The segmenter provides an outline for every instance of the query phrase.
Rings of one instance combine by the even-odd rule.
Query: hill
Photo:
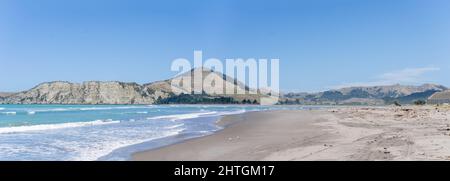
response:
[[[396,101],[406,104],[411,104],[417,100],[426,100],[434,93],[447,90],[447,88],[441,85],[430,84],[426,84],[418,86],[398,85],[364,87],[351,87],[334,90],[326,91],[318,93],[308,94],[303,93],[297,94],[292,93],[284,95],[284,103],[290,104],[294,103],[301,104],[338,104],[361,105],[379,105],[390,104]]]
[[[262,98],[272,97],[265,94],[262,94],[260,90],[255,90],[236,80],[221,73],[203,68],[197,68],[168,80],[159,81],[141,85],[136,83],[130,83],[114,81],[105,82],[97,81],[92,81],[80,83],[74,83],[62,81],[47,82],[40,84],[29,90],[17,93],[4,93],[0,94],[0,103],[3,104],[256,104],[261,102]],[[426,100],[430,98],[429,102],[450,101],[450,92],[442,92],[448,89],[442,85],[428,84],[417,86],[398,85],[362,87],[351,87],[315,93],[289,93],[282,95],[279,104],[337,105],[383,105],[398,102],[402,104],[412,104],[418,100]],[[193,80],[194,75],[202,75],[202,79],[192,81],[190,86],[186,86],[181,83],[185,80]],[[230,87],[235,86],[233,93],[240,93],[244,92],[244,94],[231,94],[227,93],[226,87]],[[171,82],[180,82],[179,86],[173,91]],[[210,85],[203,85],[204,79],[213,80]],[[192,94],[196,87],[204,87],[196,94]]]
[[[254,94],[238,95],[214,94],[207,94],[203,92],[199,94],[190,94],[189,92],[179,93],[172,91],[171,82],[176,79],[177,80],[191,79],[195,72],[203,75],[203,80],[207,77],[216,80],[223,80],[224,87],[227,85],[237,85],[236,91],[241,90],[245,92],[254,91],[256,90],[251,90],[242,83],[225,75],[206,69],[199,68],[190,71],[172,79],[161,81],[140,85],[136,83],[130,83],[114,81],[105,82],[97,81],[92,81],[80,83],[74,83],[62,81],[47,82],[40,84],[29,90],[18,93],[5,95],[0,99],[1,103],[6,104],[151,104],[204,103],[214,104],[215,103],[221,104],[230,103],[243,103],[248,104],[259,103],[261,96],[259,93]],[[191,89],[200,82],[192,81]],[[203,85],[205,89],[212,89],[214,86]]]
[[[433,95],[429,97],[428,102],[428,103],[433,104],[442,104],[446,103],[449,104],[450,102],[450,92],[449,90],[447,91],[434,93]]]

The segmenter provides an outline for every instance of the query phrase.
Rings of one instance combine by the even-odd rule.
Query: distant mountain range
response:
[[[428,103],[433,104],[446,104],[444,103],[449,104],[450,102],[450,90],[446,90],[448,91],[438,92],[434,94],[430,97],[429,96]]]
[[[129,83],[113,81],[108,82],[94,81],[79,83],[72,83],[63,81],[59,81],[43,83],[29,90],[17,93],[0,93],[0,104],[201,104],[256,104],[260,102],[261,98],[270,96],[261,93],[259,90],[253,90],[242,83],[223,74],[207,69],[198,68],[171,79],[141,85],[136,83]],[[357,87],[351,87],[315,93],[291,93],[283,94],[280,98],[279,104],[331,105],[380,105],[391,104],[395,102],[402,104],[411,104],[415,101],[420,100],[426,100],[433,95],[449,90],[444,86],[432,84],[425,84],[420,86],[393,85],[387,86]],[[207,76],[216,80],[220,79],[223,80],[223,88],[232,84],[237,86],[236,91],[254,92],[256,94],[238,94],[234,95],[216,94],[208,94],[204,92],[200,94],[182,94],[173,92],[171,88],[171,81],[175,79],[181,79],[192,78],[195,72],[203,74],[203,79]],[[191,88],[198,83],[192,82]]]
[[[398,85],[362,87],[351,87],[334,90],[331,90],[318,93],[289,93],[284,95],[282,102],[284,104],[332,104],[355,105],[378,105],[391,104],[395,102],[402,104],[411,104],[419,100],[426,101],[429,97],[438,92],[441,92],[447,90],[446,86],[431,84],[426,84],[419,86],[407,86],[396,84]]]

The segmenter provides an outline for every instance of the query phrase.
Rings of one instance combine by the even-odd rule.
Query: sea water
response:
[[[172,144],[190,138],[207,135],[221,129],[216,123],[221,116],[256,111],[288,109],[302,109],[306,107],[296,106],[251,106],[227,105],[94,105],[0,105],[0,160],[125,160],[129,159],[130,154],[137,151]]]

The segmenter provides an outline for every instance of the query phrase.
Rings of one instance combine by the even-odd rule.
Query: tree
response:
[[[162,104],[162,97],[160,96],[159,95],[156,101],[157,104]]]
[[[425,105],[426,103],[426,101],[422,100],[421,100],[414,101],[414,104],[417,105]]]

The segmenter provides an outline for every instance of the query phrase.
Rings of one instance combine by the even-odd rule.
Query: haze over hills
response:
[[[106,82],[96,81],[92,81],[81,83],[74,83],[62,81],[49,82],[43,83],[29,90],[17,93],[0,93],[0,103],[5,104],[201,104],[255,104],[260,103],[261,98],[269,96],[263,94],[258,90],[251,89],[241,82],[231,78],[221,73],[202,68],[194,69],[172,79],[145,84],[129,83],[113,81]],[[426,84],[419,86],[410,86],[398,85],[363,87],[351,87],[315,93],[290,93],[282,95],[279,104],[315,104],[372,105],[381,105],[390,104],[397,102],[404,104],[411,104],[415,101],[420,100],[426,100],[434,94],[448,90],[445,86],[432,84]],[[208,94],[204,91],[200,94],[177,93],[172,91],[171,86],[171,81],[176,80],[181,81],[187,79],[191,79],[195,73],[201,73],[203,77],[201,82],[192,81],[191,88],[194,88],[196,84],[201,84],[206,77],[223,81],[223,85],[218,88],[224,91],[227,86],[237,85],[234,92],[243,91],[247,94]],[[205,90],[214,86],[203,85]],[[248,94],[252,92],[255,94]]]
[[[405,104],[411,104],[415,101],[420,100],[426,101],[429,97],[437,92],[448,90],[445,86],[433,84],[426,84],[419,86],[415,86],[401,85],[397,84],[398,85],[364,87],[351,87],[334,90],[331,90],[318,93],[289,93],[284,95],[284,103],[289,104],[295,103],[296,104],[350,104],[373,105],[379,105],[390,104],[394,102],[397,102]]]
[[[432,95],[428,100],[429,103],[433,104],[437,104],[450,103],[450,90],[445,90],[447,91],[439,92],[438,92]]]

